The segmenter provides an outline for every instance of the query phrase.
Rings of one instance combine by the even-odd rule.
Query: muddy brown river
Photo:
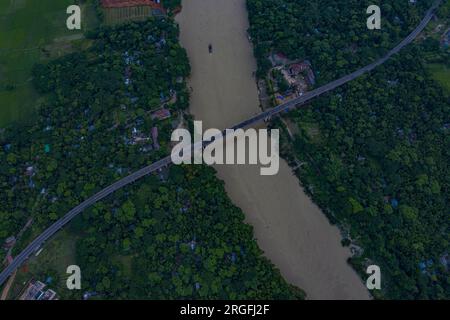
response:
[[[244,165],[224,165],[216,166],[219,178],[225,181],[226,191],[234,203],[243,210],[246,216],[246,221],[254,227],[254,233],[260,247],[280,271],[287,281],[305,290],[309,299],[369,299],[369,294],[359,277],[346,261],[350,254],[349,250],[340,245],[341,238],[338,228],[330,224],[323,213],[305,194],[298,181],[285,161],[281,160],[279,174],[272,176],[260,176],[260,166]],[[193,90],[191,98],[191,112],[197,120],[202,120],[204,128],[212,127],[222,129],[260,112],[256,83],[252,75],[256,68],[251,45],[247,38],[248,18],[244,0],[183,0],[183,9],[177,17],[181,32],[181,43],[186,48],[192,67],[192,72],[189,84]],[[211,43],[212,53],[208,52]]]

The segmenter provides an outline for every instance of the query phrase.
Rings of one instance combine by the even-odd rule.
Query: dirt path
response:
[[[340,233],[336,227],[331,226],[323,214],[304,193],[298,182],[285,161],[281,161],[279,174],[272,176],[260,176],[258,166],[217,166],[218,176],[225,181],[227,191],[232,201],[244,211],[248,222],[253,226],[259,246],[264,250],[267,257],[280,269],[287,281],[300,287],[306,291],[309,299],[368,299],[369,295],[356,273],[346,262],[351,253],[340,245]],[[187,49],[192,68],[190,85],[193,89],[191,104],[191,111],[197,120],[202,120],[205,128],[214,127],[222,129],[260,112],[255,80],[251,74],[257,69],[251,46],[247,38],[248,19],[244,0],[183,0],[183,11],[177,18],[181,28],[181,43]],[[213,45],[213,54],[209,53],[208,44]]]
[[[2,301],[7,299],[8,295],[13,283],[14,283],[15,278],[17,273],[17,269],[11,276],[8,280],[8,281],[5,286],[3,290],[1,295],[0,300],[2,300]]]

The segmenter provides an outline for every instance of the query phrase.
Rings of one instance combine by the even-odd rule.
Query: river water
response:
[[[338,228],[329,224],[325,216],[315,204],[306,196],[298,181],[285,161],[281,160],[279,174],[272,176],[261,176],[259,166],[243,165],[226,165],[216,166],[218,177],[224,181],[226,190],[233,203],[242,209],[246,216],[246,221],[254,227],[254,234],[261,249],[280,271],[287,281],[305,290],[309,299],[369,299],[369,294],[359,277],[346,261],[350,255],[349,251],[340,244],[341,238]],[[256,63],[252,51],[252,47],[247,38],[248,18],[244,0],[183,0],[183,10],[177,17],[181,32],[181,43],[186,48],[192,67],[192,72],[189,84],[192,88],[191,111],[196,120],[202,120],[204,128],[212,127],[222,129],[260,112],[256,84],[252,74],[256,69]],[[213,49],[212,55],[208,49],[210,43]]]

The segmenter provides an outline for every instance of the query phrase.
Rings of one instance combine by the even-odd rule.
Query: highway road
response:
[[[151,173],[171,164],[171,157],[168,156],[146,167],[145,167],[107,187],[74,208],[53,224],[35,239],[19,254],[15,258],[0,274],[0,285],[2,285],[11,274],[18,268],[51,237],[55,234],[74,218],[87,208],[98,202],[120,189],[142,178]],[[441,0],[437,0],[427,12],[425,16],[418,26],[404,39],[384,56],[378,60],[352,73],[318,88],[267,111],[261,113],[253,117],[235,125],[231,129],[237,129],[249,127],[261,122],[278,114],[302,105],[308,101],[325,93],[331,91],[340,86],[359,77],[364,74],[371,71],[388,60],[392,56],[399,52],[402,48],[409,44],[420,34],[430,21],[436,8],[440,5]],[[193,147],[193,149],[203,146],[209,143],[205,141],[199,145]]]

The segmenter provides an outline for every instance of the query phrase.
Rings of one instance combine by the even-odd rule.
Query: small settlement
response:
[[[273,53],[268,57],[273,66],[268,73],[267,78],[267,82],[261,80],[257,83],[260,90],[260,97],[262,105],[265,109],[271,106],[268,100],[267,94],[272,94],[272,104],[278,105],[302,95],[310,89],[316,84],[316,80],[312,65],[309,60],[289,60],[284,54],[279,52],[280,53]]]
[[[39,281],[31,280],[20,297],[20,300],[58,300],[56,292],[50,289],[46,289],[47,285]]]

